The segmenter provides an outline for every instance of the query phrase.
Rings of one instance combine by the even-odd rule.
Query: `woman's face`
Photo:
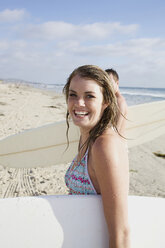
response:
[[[81,131],[88,131],[95,126],[100,119],[102,115],[104,110],[107,106],[108,105],[103,102],[103,96],[101,87],[97,84],[97,82],[91,79],[89,79],[81,78],[80,76],[76,75],[77,76],[73,77],[70,83],[68,101],[67,101],[69,113],[75,125],[79,126]]]

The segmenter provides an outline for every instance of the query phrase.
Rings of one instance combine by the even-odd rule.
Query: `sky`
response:
[[[75,0],[6,0],[4,1],[0,0],[0,78],[4,79],[11,78],[20,79],[32,82],[50,83],[57,84],[64,84],[70,73],[77,67],[86,64],[92,64],[100,66],[102,69],[113,68],[119,73],[120,81],[120,86],[141,87],[154,87],[165,88],[165,1],[163,0],[118,0],[114,1],[108,0],[85,0],[81,1]]]

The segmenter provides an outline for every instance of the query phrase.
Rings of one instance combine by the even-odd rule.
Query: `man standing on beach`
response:
[[[119,88],[119,76],[117,72],[114,69],[110,68],[112,69],[107,69],[105,70],[108,74],[110,78],[113,83],[114,88],[116,97],[117,99],[118,106],[121,114],[119,114],[117,126],[119,133],[123,136],[125,136],[126,122],[127,115],[128,113],[128,109],[127,104],[125,99],[121,94]]]

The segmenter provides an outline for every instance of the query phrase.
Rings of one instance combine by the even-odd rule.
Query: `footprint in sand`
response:
[[[3,106],[8,104],[4,102],[0,102],[0,105],[4,105]]]

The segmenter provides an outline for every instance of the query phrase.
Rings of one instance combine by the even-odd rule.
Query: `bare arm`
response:
[[[109,232],[110,242],[110,248],[130,248],[129,239],[128,214],[127,200],[128,196],[128,186],[129,182],[128,175],[128,158],[122,143],[115,137],[110,137],[109,135],[105,137],[99,137],[94,144],[92,150],[92,154],[93,160],[96,176],[100,189],[102,197],[105,217],[107,222]]]

